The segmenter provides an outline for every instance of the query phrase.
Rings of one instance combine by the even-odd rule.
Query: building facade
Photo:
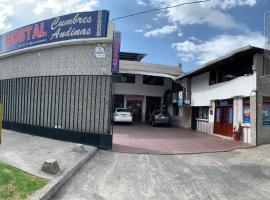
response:
[[[153,110],[160,109],[163,103],[163,99],[165,92],[171,89],[174,78],[178,76],[182,73],[180,67],[176,66],[177,67],[142,62],[140,61],[144,58],[145,54],[132,53],[122,52],[120,55],[120,69],[119,74],[114,75],[115,82],[114,95],[114,109],[118,107],[130,108],[133,113],[133,117],[135,121],[148,121],[149,115]]]
[[[33,24],[1,35],[0,74],[0,98],[4,105],[4,113],[3,124],[4,128],[25,132],[57,139],[89,144],[105,148],[111,148],[112,144],[111,125],[110,117],[112,97],[112,75],[111,71],[113,36],[113,29],[108,24],[108,11],[96,11],[92,12],[76,13],[58,17]]]
[[[186,98],[191,105],[182,105],[183,112],[182,116],[189,116],[190,124],[189,128],[199,131],[230,138],[234,137],[233,132],[237,131],[240,124],[243,128],[243,135],[241,139],[245,142],[250,144],[257,145],[264,143],[268,143],[270,139],[269,124],[267,127],[267,117],[269,114],[269,84],[269,77],[263,74],[264,65],[263,64],[264,50],[259,48],[248,46],[234,51],[227,55],[210,62],[191,72],[175,80],[181,82],[187,90]],[[189,106],[190,110],[184,108]],[[263,120],[263,112],[265,120]]]

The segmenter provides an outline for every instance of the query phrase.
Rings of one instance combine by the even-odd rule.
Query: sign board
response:
[[[244,117],[243,122],[246,123],[250,123],[250,106],[249,105],[245,105],[244,104],[243,109],[244,114],[243,119]]]
[[[263,102],[262,117],[262,125],[265,126],[270,126],[270,97],[263,97]]]
[[[99,47],[95,47],[95,57],[98,58],[105,58],[106,57],[105,48],[100,46]]]
[[[179,91],[178,94],[178,105],[181,106],[183,105],[183,91]]]
[[[119,59],[120,55],[121,41],[121,33],[119,32],[114,32],[113,41],[113,50],[112,54],[113,52],[112,59],[112,67],[111,69],[112,73],[118,73],[119,71]]]
[[[102,10],[104,11],[80,12],[57,17],[42,21],[26,26],[22,27],[6,33],[0,36],[0,54],[1,54],[29,47],[63,41],[74,39],[79,39],[98,38],[107,36],[107,29],[109,17],[109,11]]]

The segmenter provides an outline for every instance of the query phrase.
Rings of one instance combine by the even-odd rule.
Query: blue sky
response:
[[[129,18],[115,22],[116,29],[122,33],[122,51],[137,52],[147,53],[148,55],[143,61],[170,65],[175,66],[181,62],[184,71],[189,71],[209,61],[225,54],[234,49],[249,45],[264,47],[264,13],[270,9],[270,0],[212,0],[211,2],[191,5]],[[193,0],[86,0],[10,0],[0,0],[0,33],[41,20],[55,16],[78,11],[107,9],[110,10],[110,19],[140,11],[167,6],[175,5],[180,3],[192,1]]]

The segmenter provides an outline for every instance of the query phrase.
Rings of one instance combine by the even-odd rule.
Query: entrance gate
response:
[[[54,76],[34,77],[18,78],[0,81],[0,99],[4,105],[3,127],[9,129],[50,138],[93,145],[102,148],[112,148],[112,142],[111,110],[112,100],[112,76],[86,75],[78,75],[70,76]]]

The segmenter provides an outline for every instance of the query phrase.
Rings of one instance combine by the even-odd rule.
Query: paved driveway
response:
[[[155,155],[129,154],[100,151],[65,185],[55,198],[55,200],[82,200],[86,199],[93,200],[174,200],[210,200],[265,200],[270,199],[270,145],[255,148],[222,153],[184,155]]]
[[[118,152],[139,153],[164,154],[184,154],[191,153],[212,152],[229,151],[234,149],[243,148],[248,148],[252,146],[244,143],[221,138],[221,137],[214,136],[207,134],[176,127],[153,127],[147,124],[141,123],[142,124],[131,125],[133,126],[122,125],[118,125],[114,126],[113,147],[112,151]]]

